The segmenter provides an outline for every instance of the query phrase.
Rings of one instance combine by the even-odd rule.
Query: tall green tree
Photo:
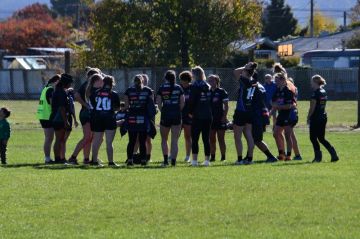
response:
[[[297,28],[297,19],[294,17],[290,6],[284,3],[284,0],[271,0],[271,3],[266,7],[263,18],[263,31],[262,35],[268,37],[273,40],[276,40],[285,36],[292,35],[294,34]]]
[[[139,65],[188,66],[193,63],[211,66],[220,65],[228,54],[228,47],[231,42],[241,39],[248,39],[259,33],[261,29],[261,4],[256,0],[227,0],[223,1],[213,0],[154,0],[150,1],[130,0],[126,1],[112,0],[103,0],[96,5],[92,19],[94,26],[90,33],[90,38],[93,43],[93,51],[86,53],[91,60],[107,59],[106,63],[114,67],[129,65],[134,66]]]

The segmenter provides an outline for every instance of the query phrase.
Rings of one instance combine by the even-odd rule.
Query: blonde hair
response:
[[[99,80],[103,80],[103,79],[102,75],[97,73],[98,74],[94,74],[89,78],[89,82],[85,92],[85,96],[86,100],[90,100],[89,99],[91,93],[91,89],[93,88],[95,82]]]
[[[192,73],[194,80],[201,80],[205,81],[206,80],[206,76],[204,71],[203,68],[199,67],[201,66],[197,66],[193,68],[192,69]]]
[[[287,74],[287,72],[285,68],[280,64],[282,63],[275,63],[273,66],[273,72],[276,73],[283,73]]]
[[[326,85],[326,81],[322,76],[318,75],[315,75],[312,77],[312,81],[320,86],[324,86]]]

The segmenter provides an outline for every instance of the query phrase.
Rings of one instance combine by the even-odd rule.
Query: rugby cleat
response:
[[[297,155],[293,157],[293,160],[302,160],[302,159],[301,155]]]

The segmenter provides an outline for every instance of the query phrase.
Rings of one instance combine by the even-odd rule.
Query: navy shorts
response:
[[[116,121],[114,116],[98,116],[94,115],[93,117],[92,115],[90,122],[91,130],[94,132],[103,132],[106,130],[115,130],[117,127]]]
[[[42,128],[46,129],[49,128],[53,128],[53,124],[51,120],[40,120],[40,125],[41,123]]]
[[[86,123],[90,123],[90,121],[91,119],[89,110],[87,109],[82,108],[79,114],[79,118],[81,123],[81,125],[85,125]]]
[[[245,126],[247,124],[252,124],[253,120],[253,115],[251,113],[247,112],[235,111],[233,118],[233,124],[237,125],[238,126]]]
[[[224,123],[220,121],[213,121],[211,125],[211,130],[226,130],[227,128],[227,124],[226,122]]]
[[[181,124],[182,123],[180,118],[178,119],[161,119],[160,124],[161,126],[169,128],[173,126],[176,126]]]

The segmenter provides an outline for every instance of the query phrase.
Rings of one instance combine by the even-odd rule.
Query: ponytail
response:
[[[312,78],[312,81],[317,84],[321,87],[325,86],[326,85],[326,81],[322,76],[318,75],[314,75]]]
[[[58,74],[55,75],[51,78],[49,79],[46,85],[47,88],[48,86],[49,88],[50,84],[52,84],[60,80],[61,76]]]

